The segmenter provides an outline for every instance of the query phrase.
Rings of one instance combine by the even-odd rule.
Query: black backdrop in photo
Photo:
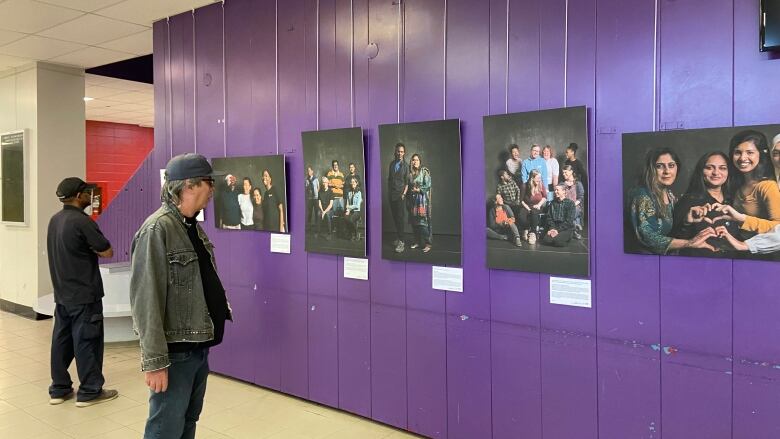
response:
[[[249,177],[253,187],[259,187],[264,194],[266,190],[262,181],[262,172],[267,168],[272,178],[272,186],[276,188],[283,204],[285,233],[289,233],[289,223],[287,205],[287,185],[284,155],[269,155],[267,156],[232,157],[220,157],[212,159],[212,166],[214,170],[234,175],[237,181],[236,186],[241,194],[244,177]],[[214,197],[215,227],[219,228],[221,216],[220,202],[222,193],[225,189],[226,183],[224,178],[220,176],[215,183]]]
[[[449,264],[460,264],[461,243],[461,173],[460,122],[457,118],[448,120],[379,125],[380,155],[380,164],[382,187],[382,211],[383,257],[396,260]],[[405,160],[408,164],[413,154],[419,154],[421,158],[421,165],[429,169],[431,176],[431,224],[434,237],[433,250],[427,255],[420,254],[407,248],[402,254],[395,254],[386,241],[395,231],[388,200],[388,191],[387,182],[389,165],[394,159],[395,145],[400,142],[405,145]],[[407,220],[405,231],[410,238],[412,230]]]
[[[303,175],[308,178],[307,167],[312,166],[316,176],[321,179],[331,169],[332,161],[336,159],[339,163],[339,170],[346,176],[349,172],[348,165],[353,162],[360,179],[363,202],[363,217],[361,227],[365,230],[368,223],[366,215],[368,208],[365,167],[363,135],[361,127],[303,132],[302,139],[304,162]],[[361,233],[358,242],[338,238],[327,240],[321,237],[315,237],[313,231],[309,230],[307,223],[306,240],[306,251],[341,255],[352,257],[366,257],[366,233]],[[302,212],[306,213],[306,194],[302,192],[301,196],[304,207]],[[348,191],[348,182],[345,181],[344,194]]]
[[[730,139],[739,132],[750,129],[764,133],[769,144],[780,131],[780,124],[764,125],[651,132],[622,134],[623,197],[624,205],[624,250],[629,253],[646,253],[634,234],[630,219],[629,193],[640,184],[647,152],[659,148],[671,148],[680,158],[677,177],[672,187],[672,191],[678,198],[684,194],[690,183],[693,169],[700,158],[706,153],[718,151],[728,155]]]
[[[548,144],[552,147],[561,168],[564,164],[566,147],[571,143],[577,143],[578,147],[576,158],[581,161],[584,168],[588,170],[588,152],[587,109],[583,106],[566,108],[488,116],[483,117],[485,152],[485,213],[492,207],[497,185],[500,179],[498,175],[499,170],[506,168],[506,162],[510,155],[508,146],[515,143],[519,146],[522,160],[529,158],[531,145],[536,144],[543,148]],[[565,247],[553,247],[541,244],[541,236],[533,246],[527,242],[523,242],[521,247],[516,247],[512,242],[487,239],[487,266],[491,268],[576,276],[587,276],[589,272],[589,237],[586,211],[583,217],[582,240],[573,240]],[[592,192],[584,186],[586,203]]]

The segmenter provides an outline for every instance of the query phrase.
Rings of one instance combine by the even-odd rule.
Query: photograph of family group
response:
[[[214,192],[215,227],[219,229],[236,230],[270,231],[277,233],[288,233],[285,158],[282,154],[265,156],[214,158],[212,162],[214,170],[226,174],[215,181]]]
[[[624,250],[628,253],[773,260],[780,260],[780,125],[768,125],[627,134],[623,134]]]
[[[305,245],[306,251],[341,255],[351,257],[366,257],[366,222],[367,193],[364,187],[365,178],[364,141],[361,127],[329,130],[302,132],[304,163],[305,189],[305,215],[306,220]]]
[[[485,193],[487,264],[489,268],[578,276],[589,276],[589,242],[587,209],[588,191],[588,143],[586,106],[567,108],[489,116],[483,118],[485,153]]]
[[[461,265],[461,173],[460,122],[456,119],[449,120],[383,125],[379,125],[380,157],[380,168],[382,172],[382,257],[386,259],[437,264]]]

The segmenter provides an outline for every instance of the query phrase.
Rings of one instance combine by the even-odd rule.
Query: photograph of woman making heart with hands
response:
[[[688,256],[763,259],[780,259],[780,187],[770,154],[780,143],[780,136],[774,136],[773,145],[768,145],[766,133],[776,132],[780,127],[773,125],[744,130],[739,128],[723,128],[672,132],[628,134],[624,136],[624,189],[628,195],[625,213],[625,251],[631,253],[671,254]],[[640,174],[635,170],[632,176],[630,162],[643,155],[636,155],[637,148],[644,149],[645,160]],[[683,175],[686,170],[683,164],[692,159],[697,152],[700,156],[688,178]],[[684,181],[690,182],[681,198],[677,199],[674,193]],[[729,153],[715,150],[712,145],[722,144],[729,138]],[[631,185],[636,179],[641,183]]]

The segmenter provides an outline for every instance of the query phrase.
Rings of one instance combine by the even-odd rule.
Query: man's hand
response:
[[[156,393],[165,392],[168,386],[168,368],[153,371],[145,372],[145,383],[152,391]]]

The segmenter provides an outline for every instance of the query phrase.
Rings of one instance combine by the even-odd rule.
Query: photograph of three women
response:
[[[623,135],[624,205],[624,248],[627,253],[749,259],[780,260],[780,125],[751,126],[628,134]]]

